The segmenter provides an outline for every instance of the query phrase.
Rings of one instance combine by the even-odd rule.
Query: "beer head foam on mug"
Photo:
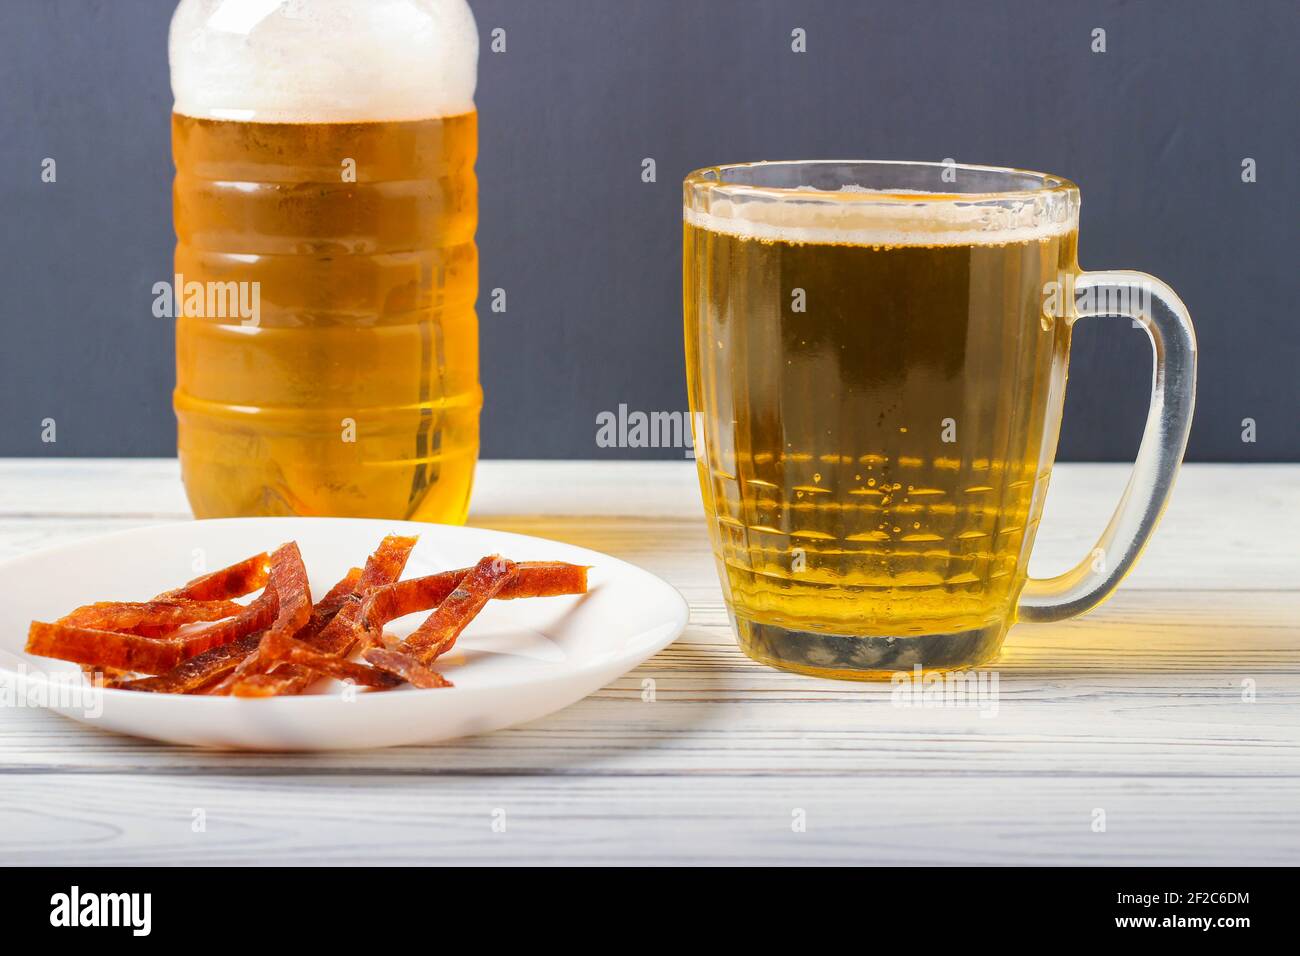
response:
[[[860,188],[831,191],[800,187],[782,193],[805,191],[810,195],[808,203],[744,201],[761,195],[763,189],[739,189],[736,202],[725,195],[731,183],[719,184],[721,194],[710,199],[707,212],[687,206],[683,211],[686,221],[699,228],[744,239],[797,243],[865,246],[927,246],[1008,244],[1039,241],[1067,233],[1077,227],[1077,209],[1060,200],[1052,201],[1045,192],[1004,203],[983,204],[960,197],[955,201],[922,198],[930,194],[917,190],[917,203],[869,202],[871,192],[894,196],[913,190],[872,190]]]
[[[183,0],[172,17],[169,44],[174,111],[199,118],[270,122],[351,122],[371,120],[408,120],[454,116],[472,111],[478,53],[477,26],[464,0],[220,0]]]

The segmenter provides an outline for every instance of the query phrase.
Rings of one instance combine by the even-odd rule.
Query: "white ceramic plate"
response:
[[[331,750],[421,743],[487,732],[544,716],[593,693],[667,646],[684,630],[689,610],[679,592],[648,572],[598,552],[538,538],[481,529],[381,520],[318,518],[249,518],[187,522],[132,530],[36,552],[0,564],[0,706],[45,706],[72,718],[118,732],[175,743],[208,747],[274,750]],[[498,553],[514,560],[561,560],[590,566],[588,595],[489,602],[438,667],[456,686],[435,691],[406,687],[377,694],[334,684],[308,696],[256,699],[87,690],[76,665],[23,653],[29,621],[51,621],[82,604],[104,600],[144,600],[193,577],[293,539],[299,543],[316,599],[353,566],[361,566],[385,534],[420,535],[403,578],[474,565],[482,556]],[[417,614],[393,623],[387,630],[399,636],[411,632],[427,614]]]

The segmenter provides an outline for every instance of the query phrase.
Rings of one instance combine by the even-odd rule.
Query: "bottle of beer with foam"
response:
[[[476,24],[465,0],[181,0],[170,26],[174,192],[178,451],[187,494],[196,517],[251,515],[328,515],[459,522],[465,519],[478,447],[477,266],[476,114],[474,103],[478,49]]]

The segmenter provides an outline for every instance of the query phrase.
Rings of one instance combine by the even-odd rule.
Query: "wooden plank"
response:
[[[29,459],[0,459],[0,517],[95,516],[107,517],[122,516],[168,520],[189,519],[190,513],[179,477],[179,465],[174,459],[75,459],[65,458]]]
[[[483,774],[506,777],[618,778],[630,793],[644,777],[862,777],[879,780],[929,773],[988,780],[1011,777],[1152,780],[1175,776],[1205,780],[1236,778],[1300,780],[1300,753],[1293,714],[1300,702],[1296,687],[1265,686],[1259,701],[1247,704],[1231,681],[1169,682],[1147,679],[1116,681],[1022,682],[1004,692],[991,719],[972,709],[905,710],[891,705],[888,696],[864,693],[854,700],[839,692],[782,688],[731,698],[711,680],[690,680],[664,670],[621,681],[558,716],[488,736],[436,746],[319,755],[219,753],[170,748],[51,720],[48,715],[26,712],[6,721],[1,738],[6,776],[69,772],[98,776],[132,772],[167,775],[277,775],[283,777],[357,773],[380,777],[456,777]],[[656,678],[658,699],[653,705],[641,699],[646,676]]]
[[[546,863],[557,864],[821,863],[924,864],[1294,864],[1300,784],[1291,779],[1112,778],[1084,780],[1020,777],[973,780],[936,771],[889,779],[770,776],[739,779],[691,776],[639,778],[632,787],[605,779],[472,777],[427,779],[206,777],[41,775],[0,777],[0,821],[8,862],[87,865],[275,862],[281,864],[334,865],[375,863],[472,864]],[[1098,809],[1105,811],[1105,832],[1093,832]],[[800,813],[806,825],[802,833],[793,826]]]
[[[694,462],[646,462],[484,461],[476,468],[474,507],[496,514],[615,515],[698,517],[702,512]],[[51,459],[0,459],[0,516],[128,516],[180,519],[191,517],[175,459]]]

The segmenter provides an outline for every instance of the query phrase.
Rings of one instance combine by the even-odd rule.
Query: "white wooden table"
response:
[[[27,708],[0,711],[0,862],[121,863],[599,862],[630,863],[736,862],[1296,864],[1300,856],[1300,466],[1188,466],[1154,542],[1115,598],[1089,616],[1063,624],[1017,626],[998,665],[1000,701],[996,718],[966,708],[906,709],[891,706],[889,685],[839,683],[786,674],[751,663],[733,645],[705,536],[692,463],[485,463],[481,467],[472,523],[570,541],[638,563],[677,586],[692,604],[691,625],[681,640],[638,670],[577,705],[532,725],[437,746],[321,755],[261,755],[183,750],[114,735]],[[0,461],[0,558],[103,531],[188,517],[174,461]],[[1062,571],[1090,549],[1125,481],[1126,466],[1065,464],[1057,469],[1032,569],[1037,575]],[[645,678],[655,681],[654,700],[642,699]],[[191,827],[198,809],[206,815],[206,831]]]

